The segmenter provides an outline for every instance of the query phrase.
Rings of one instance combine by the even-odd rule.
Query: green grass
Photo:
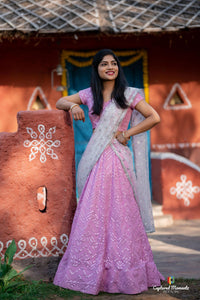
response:
[[[41,281],[27,281],[23,280],[22,283],[23,285],[16,287],[18,288],[7,290],[8,291],[1,293],[0,291],[0,299],[3,300],[13,300],[17,299],[24,300],[29,300],[48,299],[52,299],[52,300],[56,299],[56,296],[61,298],[68,299],[72,299],[76,296],[80,296],[77,298],[81,299],[83,294],[81,293],[61,288],[52,284],[53,283],[48,283]]]
[[[85,294],[78,292],[60,288],[60,287],[53,285],[53,283],[49,283],[42,281],[30,281],[24,280],[22,276],[21,278],[17,280],[18,284],[15,288],[8,290],[2,294],[0,290],[0,300],[13,300],[17,299],[24,300],[37,300],[41,299],[50,300],[50,299],[54,300],[59,299],[57,300],[68,299],[87,300],[91,300],[97,297],[91,295]],[[175,278],[175,285],[185,285],[185,284],[189,285],[191,289],[190,294],[194,288],[194,293],[197,293],[197,288],[199,291],[200,280],[180,278]],[[159,294],[155,291],[148,289],[150,290],[144,293],[154,294]],[[107,300],[108,294],[106,293],[100,293],[101,296],[105,295]],[[114,299],[115,294],[109,294],[110,298]],[[168,286],[167,281],[161,284],[164,286]]]

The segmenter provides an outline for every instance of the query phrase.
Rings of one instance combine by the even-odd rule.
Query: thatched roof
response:
[[[0,0],[0,32],[16,31],[25,32],[35,32],[48,34],[53,33],[91,31],[126,32],[132,33],[137,32],[168,31],[189,28],[200,27],[200,0],[141,0],[139,1],[133,0],[45,0]]]

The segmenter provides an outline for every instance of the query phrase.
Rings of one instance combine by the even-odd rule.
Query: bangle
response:
[[[73,104],[72,106],[71,104],[70,111],[72,111],[72,109],[76,106],[80,106],[77,104]]]
[[[126,138],[123,130],[122,134],[125,139],[130,140],[130,137],[127,138],[127,136]]]

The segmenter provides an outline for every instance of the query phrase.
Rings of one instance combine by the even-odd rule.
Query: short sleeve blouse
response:
[[[93,114],[92,113],[93,101],[93,97],[91,87],[87,88],[80,91],[79,92],[79,96],[83,104],[88,106],[89,113],[89,117],[91,121],[93,129],[96,128],[98,121],[99,123],[100,116]],[[118,130],[119,130],[123,131],[127,129],[130,119],[132,112],[132,111],[138,103],[142,100],[144,100],[144,96],[142,92],[142,90],[138,89],[138,92],[135,97],[132,103],[128,109],[126,114],[124,118],[119,126]],[[111,100],[103,104],[103,109],[106,107]]]

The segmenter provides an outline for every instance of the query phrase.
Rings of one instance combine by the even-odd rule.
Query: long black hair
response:
[[[122,108],[126,108],[128,107],[126,99],[124,93],[127,86],[127,82],[124,75],[123,71],[118,58],[113,52],[112,50],[108,49],[102,49],[94,56],[92,66],[91,82],[91,86],[94,102],[92,110],[93,110],[92,114],[100,115],[101,112],[103,107],[103,97],[102,92],[103,86],[103,82],[98,73],[98,67],[104,56],[108,55],[112,55],[115,60],[116,60],[118,67],[118,75],[116,79],[115,78],[115,83],[114,88],[112,92],[111,97],[115,102],[117,106]]]

